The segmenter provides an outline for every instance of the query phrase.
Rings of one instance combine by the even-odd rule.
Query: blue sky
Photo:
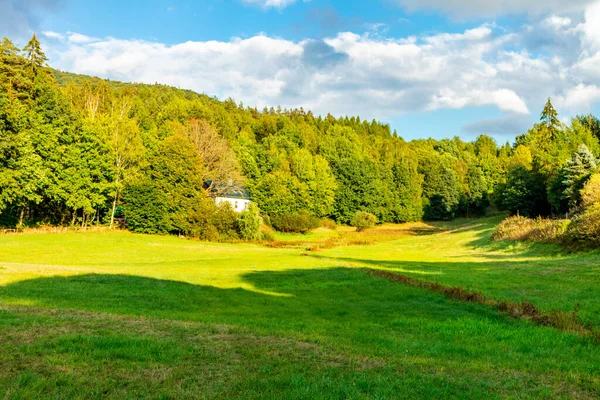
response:
[[[469,140],[484,132],[502,142],[511,140],[535,122],[546,98],[551,96],[563,118],[597,110],[600,97],[600,28],[600,6],[596,0],[487,0],[373,0],[369,1],[347,0],[148,0],[144,1],[0,0],[0,35],[7,35],[22,44],[33,31],[38,32],[52,66],[69,71],[128,81],[169,84],[243,102],[252,106],[303,107],[322,114],[354,115],[386,121],[405,139],[460,136]]]

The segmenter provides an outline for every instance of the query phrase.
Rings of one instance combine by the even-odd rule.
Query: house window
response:
[[[236,200],[235,205],[235,209],[238,209],[238,203]]]
[[[244,209],[248,209],[249,205],[249,203],[250,202],[246,201],[244,207]]]

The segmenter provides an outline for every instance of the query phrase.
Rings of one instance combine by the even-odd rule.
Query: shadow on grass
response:
[[[264,291],[288,293],[290,297],[271,296],[239,289],[225,289],[134,276],[112,275],[89,275],[32,279],[0,287],[0,303],[25,303],[41,307],[138,316],[152,325],[152,317],[228,325],[228,338],[234,339],[236,333],[257,333],[280,341],[265,342],[256,350],[254,342],[224,344],[220,358],[212,361],[216,370],[242,357],[244,362],[237,377],[240,386],[250,378],[244,373],[253,368],[256,374],[249,384],[252,389],[260,384],[267,390],[272,390],[272,376],[288,365],[300,365],[294,371],[293,382],[285,381],[278,390],[283,393],[293,385],[305,387],[308,380],[318,387],[309,395],[292,396],[314,398],[316,392],[332,391],[331,382],[354,387],[361,377],[368,381],[375,397],[390,398],[400,393],[412,393],[406,398],[414,398],[422,386],[426,394],[417,397],[455,397],[460,394],[476,397],[513,390],[526,391],[533,397],[540,397],[539,386],[548,387],[567,371],[572,378],[567,389],[589,394],[598,387],[593,379],[600,351],[580,338],[513,320],[483,306],[453,302],[438,294],[373,277],[358,269],[334,268],[327,270],[293,270],[282,272],[263,272],[244,275],[247,281]],[[84,343],[92,343],[82,350],[86,359],[106,360],[103,338],[113,334],[105,321],[96,337],[69,336],[60,343],[68,343],[62,351],[71,354]],[[310,364],[319,360],[311,351],[297,346],[294,360],[278,347],[285,336],[313,344],[336,360],[335,354],[343,355],[344,366]],[[149,346],[155,342],[133,341],[128,337],[119,339],[126,352],[133,352],[140,344]],[[35,360],[48,352],[52,358],[57,355],[42,346],[36,349]],[[185,362],[192,363],[204,353],[199,352]],[[330,385],[320,386],[323,373]],[[175,351],[173,364],[182,365]],[[553,388],[550,393],[561,392],[562,388]],[[136,356],[126,354],[130,359],[137,362]],[[0,309],[0,333],[3,327]],[[407,379],[410,385],[400,388]],[[178,345],[173,341],[167,348]]]
[[[107,275],[93,274],[63,277],[40,278],[13,283],[0,288],[0,303],[33,305],[45,308],[57,308],[170,319],[277,327],[287,329],[295,329],[313,326],[334,330],[351,320],[359,333],[361,324],[380,325],[400,314],[405,317],[441,321],[460,317],[488,318],[499,321],[499,316],[483,308],[463,308],[455,304],[442,305],[445,301],[437,295],[376,280],[358,269],[335,268],[324,270],[294,270],[282,272],[259,272],[245,275],[244,279],[262,291],[282,294],[286,296],[275,296],[242,289],[224,289],[181,282],[126,275]],[[429,300],[432,306],[426,305]]]

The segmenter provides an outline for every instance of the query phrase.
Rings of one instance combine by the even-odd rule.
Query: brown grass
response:
[[[560,243],[563,236],[567,229],[569,224],[569,220],[556,220],[539,217],[535,219],[532,219],[520,216],[514,216],[508,218],[501,222],[493,236],[494,240],[525,241],[529,241],[541,243]]]

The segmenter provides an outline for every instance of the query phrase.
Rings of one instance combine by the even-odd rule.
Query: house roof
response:
[[[242,199],[248,200],[251,198],[249,192],[242,186],[234,182],[222,181],[205,180],[203,186],[205,190],[208,190],[210,197],[224,197]]]

